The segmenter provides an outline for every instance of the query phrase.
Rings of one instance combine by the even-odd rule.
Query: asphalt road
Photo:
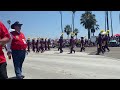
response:
[[[82,52],[77,52],[74,54],[68,54],[69,52],[68,50],[64,50],[65,52],[61,54],[56,50],[58,49],[53,49],[55,50],[47,51],[45,52],[41,54],[42,53],[37,54],[32,52],[28,55],[26,57],[25,61],[23,65],[23,74],[25,75],[25,79],[120,79],[120,59],[116,59],[109,57],[98,55],[89,55],[89,53]],[[12,60],[8,60],[7,58],[8,67],[7,65],[8,74],[9,78],[11,78],[13,79],[15,75]],[[92,49],[91,47],[90,51]],[[114,49],[115,51],[115,48]]]

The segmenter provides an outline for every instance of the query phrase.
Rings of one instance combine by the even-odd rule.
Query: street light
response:
[[[10,28],[11,21],[9,20],[6,22],[9,24],[8,31]]]

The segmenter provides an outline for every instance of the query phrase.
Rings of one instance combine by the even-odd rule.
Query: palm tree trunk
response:
[[[90,29],[88,29],[88,39],[90,39]]]
[[[108,11],[106,12],[107,14],[107,30],[109,30],[109,24],[108,15]]]
[[[120,22],[120,12],[119,14],[119,24]]]
[[[62,21],[62,11],[60,11],[61,19],[61,30],[63,34],[63,30]]]
[[[72,23],[73,27],[72,28],[72,33],[74,29],[73,30],[74,26],[74,19],[73,21],[74,17],[72,13]]]
[[[76,38],[77,40],[77,36],[76,34]]]
[[[112,21],[112,11],[110,11],[110,15],[111,21],[111,27],[112,35],[113,37],[113,32]]]
[[[74,31],[74,24],[75,12],[72,14],[72,23],[73,27],[72,32]]]
[[[106,30],[106,23],[107,19],[106,16],[107,18],[106,12],[105,10],[105,32]]]
[[[94,37],[94,32],[93,35]]]

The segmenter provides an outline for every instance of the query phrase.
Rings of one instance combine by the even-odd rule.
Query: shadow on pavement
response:
[[[60,54],[60,52],[56,52],[53,54]]]
[[[97,51],[95,51],[88,54],[89,55],[96,55]]]
[[[7,79],[17,79],[15,75],[14,77],[10,77]]]

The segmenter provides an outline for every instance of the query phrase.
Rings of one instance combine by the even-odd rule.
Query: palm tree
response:
[[[88,39],[90,39],[90,30],[95,26],[97,21],[96,20],[94,13],[93,15],[91,11],[85,11],[85,13],[83,13],[80,20],[80,24],[81,24],[86,28],[84,29],[88,29]]]
[[[59,11],[61,16],[61,30],[63,34],[63,30],[62,21],[62,11]]]
[[[112,11],[110,11],[110,15],[111,21],[111,26],[112,38],[113,36],[113,32],[112,21]]]
[[[79,32],[79,31],[76,27],[73,31],[74,35],[75,34],[77,40],[77,36]]]
[[[95,31],[99,29],[99,25],[97,24],[91,29],[91,33],[93,33],[93,37],[95,32]]]
[[[107,19],[106,14],[106,10],[105,13],[105,32],[106,30],[106,23]]]
[[[109,30],[109,23],[108,14],[109,14],[107,10],[106,12],[107,20],[107,30]]]
[[[72,33],[74,30],[74,25],[75,13],[77,11],[72,11],[72,22],[73,26]]]
[[[66,25],[65,29],[64,27],[64,31],[68,36],[68,40],[69,38],[69,36],[72,31],[72,27],[71,29],[70,25]]]
[[[8,29],[10,29],[10,27],[11,21],[9,19],[7,22],[9,25]]]

